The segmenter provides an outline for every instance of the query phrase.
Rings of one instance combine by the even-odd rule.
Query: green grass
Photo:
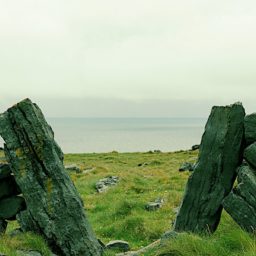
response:
[[[119,153],[115,152],[98,154],[65,154],[65,164],[76,164],[82,169],[94,168],[92,172],[85,174],[70,174],[84,202],[88,218],[97,236],[105,243],[111,240],[121,239],[129,242],[132,250],[136,250],[156,240],[166,231],[170,229],[175,217],[173,209],[179,206],[187,179],[190,176],[188,172],[179,173],[178,170],[181,163],[185,162],[195,162],[197,158],[197,151],[181,151],[170,153]],[[190,234],[183,234],[167,242],[162,246],[146,254],[147,256],[160,255],[185,255],[219,255],[241,255],[256,256],[256,244],[255,237],[249,235],[241,230],[227,214],[223,214],[220,226],[214,235],[206,237],[201,237]],[[8,255],[13,255],[16,248],[28,248],[40,250],[44,255],[48,255],[47,247],[41,238],[28,234],[12,239],[6,235],[0,241],[0,252],[4,252]],[[95,185],[98,180],[110,175],[121,177],[119,183],[104,193],[98,194],[95,189]],[[145,204],[150,201],[154,201],[158,197],[163,197],[165,202],[162,208],[154,212],[145,211]],[[17,224],[10,224],[9,230],[13,229]],[[114,252],[106,252],[106,255],[114,255]]]

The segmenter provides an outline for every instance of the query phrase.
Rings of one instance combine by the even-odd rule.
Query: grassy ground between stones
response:
[[[175,218],[175,208],[179,206],[187,179],[191,175],[187,172],[179,173],[178,168],[183,161],[196,162],[198,151],[181,151],[169,153],[119,153],[115,152],[91,154],[65,154],[65,164],[76,164],[83,170],[92,170],[88,173],[70,174],[85,204],[87,215],[96,235],[105,243],[119,239],[129,241],[132,250],[136,250],[156,240],[166,231],[171,228],[171,225]],[[256,256],[256,239],[241,230],[228,215],[224,213],[219,228],[213,236],[201,237],[190,234],[182,234],[176,239],[168,241],[161,247],[148,252],[145,256],[162,255],[182,256],[205,255],[213,256],[228,255],[241,255]],[[7,234],[17,226],[17,222],[11,222],[7,233],[0,241],[0,252],[15,256],[16,249],[31,249],[41,251],[44,255],[49,256],[49,251],[42,238],[31,234],[25,234],[12,238]],[[120,178],[119,183],[100,195],[95,189],[95,183],[100,179],[114,174]],[[153,212],[145,211],[145,204],[150,201],[154,201],[158,197],[164,198],[164,204],[162,208]],[[108,251],[105,255],[115,255],[115,252]]]

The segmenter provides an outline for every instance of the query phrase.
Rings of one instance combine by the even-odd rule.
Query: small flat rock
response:
[[[76,164],[73,164],[65,166],[65,169],[68,171],[72,172],[81,173],[81,170]]]
[[[5,164],[1,163],[0,166],[0,179],[6,178],[7,177],[11,175],[11,170],[9,164]]]
[[[194,169],[194,164],[186,162],[185,162],[180,166],[179,171],[180,172],[189,171],[193,171]]]
[[[164,202],[165,201],[161,198],[156,199],[154,202],[151,202],[147,203],[145,207],[147,209],[145,210],[151,211],[155,211],[160,208],[161,208]]]
[[[192,146],[191,149],[192,151],[196,150],[200,148],[200,144],[196,144]]]
[[[96,183],[96,188],[99,193],[101,193],[105,191],[111,186],[113,186],[117,184],[119,180],[119,177],[115,176],[110,176],[106,178],[104,178],[100,180]]]
[[[0,218],[5,219],[12,220],[16,215],[18,213],[25,208],[25,202],[23,198],[18,196],[13,196],[11,197],[2,199],[1,201],[0,199]]]
[[[113,240],[115,241],[110,241],[110,242],[106,244],[106,249],[114,249],[119,251],[126,252],[130,250],[130,247],[128,242],[121,240]]]
[[[33,251],[31,250],[32,251],[19,250],[15,252],[18,254],[16,255],[21,256],[42,256],[42,254],[41,253],[37,251]]]
[[[161,243],[165,242],[167,240],[177,238],[178,234],[178,233],[172,230],[168,230],[170,231],[166,231],[161,237]]]

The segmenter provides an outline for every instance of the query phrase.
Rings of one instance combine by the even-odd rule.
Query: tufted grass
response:
[[[174,209],[179,206],[186,182],[190,174],[187,172],[179,173],[178,169],[182,162],[196,162],[198,151],[180,151],[168,153],[121,153],[115,152],[96,154],[65,154],[65,164],[77,164],[82,170],[93,169],[88,173],[70,173],[71,177],[75,184],[84,202],[87,216],[98,238],[105,243],[119,239],[128,241],[133,251],[155,241],[166,231],[170,229],[175,217]],[[182,234],[178,238],[167,241],[164,245],[149,252],[144,256],[165,255],[179,256],[198,255],[215,256],[227,255],[236,256],[241,255],[256,256],[256,241],[254,237],[242,231],[225,212],[222,217],[220,226],[214,235],[206,237],[201,237],[191,234]],[[26,234],[10,239],[8,233],[18,225],[13,221],[9,226],[7,234],[0,239],[0,252],[10,255],[15,255],[16,249],[24,248],[41,251],[43,255],[49,256],[49,252],[45,243],[42,238],[31,234]],[[97,180],[112,175],[120,177],[119,183],[105,192],[100,194],[96,192],[95,185]],[[149,212],[145,210],[145,204],[150,201],[154,201],[157,197],[161,197],[165,200],[163,207],[157,211]],[[115,252],[107,251],[105,255],[115,255]]]

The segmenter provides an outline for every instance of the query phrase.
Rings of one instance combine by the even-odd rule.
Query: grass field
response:
[[[70,174],[84,202],[88,218],[97,236],[105,243],[119,239],[128,241],[133,251],[139,249],[158,239],[166,231],[170,229],[175,217],[175,210],[179,205],[187,179],[190,174],[186,172],[178,172],[179,167],[182,162],[196,162],[198,151],[182,151],[169,153],[120,153],[114,152],[102,154],[65,154],[65,164],[77,164],[82,170],[93,169],[90,173]],[[219,228],[213,236],[201,237],[190,234],[181,234],[178,238],[167,241],[164,245],[144,255],[150,256],[157,255],[171,255],[176,256],[203,255],[238,255],[256,256],[256,242],[255,237],[249,235],[241,230],[228,215],[224,213]],[[49,255],[49,251],[42,238],[29,234],[25,234],[11,239],[8,234],[18,223],[10,223],[7,234],[0,241],[0,251],[9,255],[15,255],[16,248],[26,248],[40,251],[45,255]],[[119,183],[103,193],[96,193],[95,184],[99,179],[112,175],[120,177]],[[158,210],[149,212],[145,210],[145,204],[160,197],[164,199],[164,206]],[[114,252],[106,252],[106,255],[114,255]]]

